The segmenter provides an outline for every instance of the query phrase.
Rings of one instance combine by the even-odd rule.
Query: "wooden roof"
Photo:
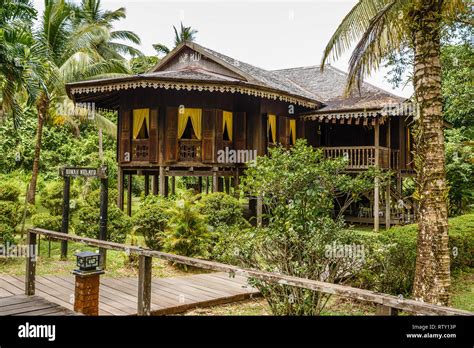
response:
[[[75,101],[94,101],[109,105],[117,105],[117,96],[116,91],[124,89],[147,88],[160,88],[182,90],[215,91],[247,94],[263,98],[276,99],[304,106],[313,110],[310,114],[321,116],[342,110],[352,112],[363,110],[381,110],[387,103],[400,104],[404,99],[367,83],[363,83],[360,91],[354,92],[348,97],[344,96],[347,74],[331,66],[326,66],[323,72],[319,66],[313,66],[269,71],[235,59],[192,42],[186,42],[179,45],[148,72],[144,74],[105,79],[84,81],[67,84],[66,89],[69,97]]]

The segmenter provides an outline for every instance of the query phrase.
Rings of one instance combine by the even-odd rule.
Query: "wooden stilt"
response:
[[[262,197],[260,196],[257,197],[256,207],[257,223],[257,227],[261,227],[262,225],[262,220],[263,206]]]
[[[165,188],[165,171],[163,166],[160,166],[159,169],[159,193],[161,196],[165,196],[166,195]]]
[[[158,189],[158,178],[159,178],[158,174],[153,174],[152,181],[152,187],[153,195],[158,195],[159,190]]]
[[[174,195],[176,194],[176,178],[177,177],[173,176],[171,178],[171,194]]]
[[[218,179],[217,174],[217,170],[216,166],[213,170],[213,173],[212,192],[218,192]]]
[[[168,197],[169,195],[169,176],[165,176],[165,197]]]
[[[231,178],[232,177],[224,177],[225,185],[226,194],[230,194]]]
[[[119,165],[118,172],[118,178],[117,182],[118,186],[118,192],[117,205],[119,209],[123,211],[124,209],[124,175],[123,170]]]
[[[209,192],[209,176],[206,176],[206,194],[210,193]]]
[[[130,216],[131,216],[132,212],[132,174],[128,174],[127,187],[127,215]]]
[[[199,194],[202,193],[203,185],[203,179],[201,175],[199,178],[198,176],[198,192]]]
[[[379,231],[379,192],[380,180],[377,176],[374,181],[374,207],[373,211],[374,217],[374,231],[377,232]],[[380,158],[379,153],[379,139],[380,141],[379,132],[379,119],[375,117],[374,134],[375,157],[375,167],[379,167]]]
[[[391,192],[390,180],[389,180],[386,186],[386,190],[385,195],[386,195],[385,200],[386,207],[385,216],[386,222],[385,220],[387,230],[390,229],[391,219],[391,195],[390,190]]]
[[[386,225],[385,223],[387,231],[390,227],[391,215],[391,208],[390,210],[391,204],[391,182],[389,177],[386,187],[385,199],[386,209],[385,213]],[[392,167],[391,158],[391,122],[390,118],[388,118],[386,128],[386,143],[388,150],[388,167],[390,168]]]
[[[145,182],[144,184],[145,196],[148,196],[149,194],[149,175],[147,174],[145,174]]]

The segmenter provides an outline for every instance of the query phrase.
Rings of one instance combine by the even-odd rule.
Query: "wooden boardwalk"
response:
[[[238,301],[258,295],[258,291],[247,284],[247,278],[240,276],[229,278],[228,274],[220,272],[170,278],[152,278],[151,315],[157,315],[174,314],[183,312],[191,308],[209,306]],[[99,315],[137,315],[137,304],[138,282],[137,278],[113,278],[101,277],[100,292]],[[74,276],[36,276],[36,295],[69,310],[73,310],[74,292]],[[24,294],[25,285],[23,276],[0,275],[0,297]]]
[[[82,315],[69,309],[63,307],[55,303],[46,300],[38,296],[14,295],[0,298],[0,316],[66,316]]]

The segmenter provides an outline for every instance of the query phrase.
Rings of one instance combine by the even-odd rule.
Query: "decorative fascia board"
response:
[[[232,86],[216,84],[208,84],[190,83],[166,81],[144,81],[135,81],[112,83],[106,85],[84,86],[70,87],[70,94],[73,95],[88,93],[94,93],[115,91],[142,88],[161,88],[167,90],[176,90],[199,91],[239,93],[264,98],[283,101],[310,108],[317,108],[317,103],[284,94],[262,90],[256,88],[241,86]]]

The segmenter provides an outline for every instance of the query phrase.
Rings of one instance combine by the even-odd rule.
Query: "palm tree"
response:
[[[47,75],[43,81],[44,87],[36,100],[38,118],[32,175],[27,196],[29,203],[35,203],[36,186],[39,169],[42,137],[44,124],[52,116],[59,116],[69,120],[64,114],[55,109],[54,102],[64,105],[65,95],[65,83],[85,79],[124,75],[129,73],[128,63],[116,52],[122,52],[120,46],[108,47],[111,37],[110,25],[106,19],[117,18],[117,14],[109,17],[107,12],[95,11],[100,15],[98,21],[94,21],[90,15],[81,15],[81,11],[74,5],[64,0],[45,0],[45,7],[40,25],[35,37],[38,42],[44,50],[48,62]]]
[[[440,47],[440,34],[443,24],[453,22],[459,14],[467,10],[467,4],[461,0],[360,0],[345,17],[328,43],[323,55],[322,68],[330,56],[336,59],[351,47],[352,43],[358,41],[351,57],[346,93],[356,86],[360,86],[362,79],[378,68],[384,59],[392,52],[400,51],[404,47],[414,47],[414,82],[416,109],[416,148],[417,196],[419,200],[419,213],[416,270],[413,292],[414,299],[428,302],[447,305],[449,300],[450,274],[450,261],[448,245],[448,226],[447,215],[444,143],[441,84]]]
[[[119,21],[126,18],[126,10],[122,7],[112,11],[103,10],[101,7],[101,0],[83,0],[76,11],[74,22],[76,26],[83,24],[94,25],[106,27],[109,31],[109,37],[104,39],[102,42],[97,43],[97,50],[104,58],[109,59],[111,58],[124,60],[123,54],[133,57],[142,56],[142,52],[135,48],[122,42],[112,41],[115,40],[119,40],[129,42],[140,46],[141,41],[137,34],[131,31],[118,30],[113,30],[113,26],[114,22]]]
[[[185,27],[181,21],[180,26],[180,28],[179,33],[175,26],[173,26],[174,31],[175,35],[174,46],[175,47],[182,43],[187,41],[191,41],[191,42],[195,40],[195,36],[198,32],[197,30],[193,29],[189,26],[190,27]],[[166,45],[158,43],[159,44],[153,44],[154,49],[156,50],[157,54],[166,54],[170,53],[171,49],[169,49]]]
[[[32,83],[41,73],[42,59],[42,52],[40,50],[40,46],[35,44],[31,31],[32,23],[36,16],[36,12],[31,5],[30,0],[0,0],[0,109],[3,115],[7,114],[12,116],[15,128],[24,115],[25,107],[29,106],[35,99],[37,92],[38,83]]]

